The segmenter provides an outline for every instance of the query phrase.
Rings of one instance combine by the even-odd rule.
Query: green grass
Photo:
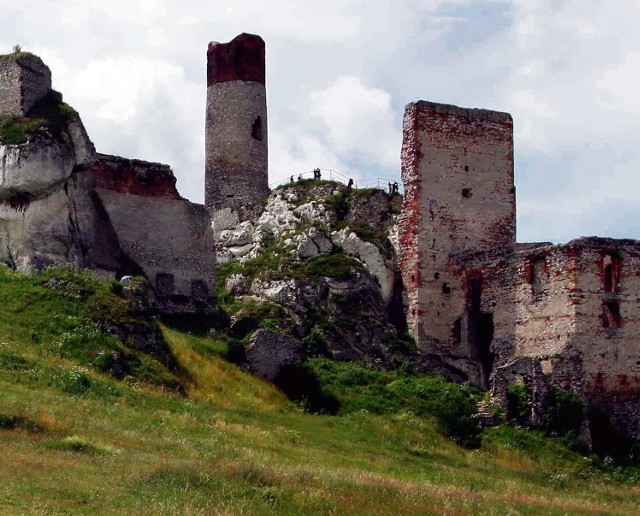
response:
[[[78,113],[70,106],[62,101],[59,93],[51,91],[47,96],[36,104],[25,117],[17,117],[0,119],[0,143],[17,145],[26,143],[36,136],[48,133],[57,139],[66,128],[70,118],[78,117]]]
[[[161,329],[178,366],[170,373],[183,388],[179,393],[138,373],[119,379],[85,358],[85,352],[53,352],[48,345],[80,327],[84,339],[106,345],[93,332],[93,323],[106,313],[89,308],[88,300],[101,298],[110,316],[134,317],[130,312],[122,311],[113,285],[96,282],[89,275],[60,270],[31,278],[3,271],[0,276],[0,437],[4,468],[0,468],[0,512],[4,514],[435,514],[637,514],[640,507],[639,471],[585,458],[540,433],[505,427],[483,432],[479,448],[467,450],[443,435],[432,405],[450,399],[452,407],[471,396],[464,388],[416,376],[387,373],[348,364],[328,365],[319,359],[313,366],[327,389],[334,390],[342,405],[340,416],[308,415],[269,384],[251,376],[219,356],[225,344],[202,333],[166,327]]]

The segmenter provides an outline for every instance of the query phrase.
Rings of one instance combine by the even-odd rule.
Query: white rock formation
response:
[[[385,258],[375,244],[361,240],[352,230],[347,228],[332,233],[331,236],[334,244],[342,248],[345,253],[352,255],[362,261],[379,283],[383,300],[387,306],[391,301],[393,296],[394,278],[393,264]]]

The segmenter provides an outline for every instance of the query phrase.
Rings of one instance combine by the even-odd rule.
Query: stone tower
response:
[[[0,56],[0,117],[24,117],[34,105],[48,94],[51,89],[51,74],[50,70],[39,57],[26,52],[18,52]]]
[[[477,359],[478,351],[473,349],[478,314],[482,293],[482,277],[471,274],[461,278],[454,272],[450,257],[464,253],[514,247],[516,234],[513,156],[513,123],[510,114],[420,101],[406,106],[403,124],[402,175],[405,191],[402,216],[399,259],[407,296],[408,323],[420,349],[428,353],[446,354],[464,359]]]
[[[205,205],[212,211],[251,205],[268,193],[268,168],[267,121],[265,80],[265,43],[258,35],[242,34],[225,44],[210,42],[207,53],[207,95],[205,141],[206,170],[205,175]]]

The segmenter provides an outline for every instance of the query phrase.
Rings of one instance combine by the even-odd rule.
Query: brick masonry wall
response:
[[[0,58],[0,117],[10,117],[25,116],[33,106],[51,90],[51,73],[48,67],[36,56],[29,55],[16,57],[10,55]]]
[[[575,256],[576,291],[574,295],[576,310],[576,333],[573,346],[580,350],[588,398],[592,406],[599,408],[610,417],[613,425],[627,437],[640,439],[640,251],[640,242],[629,240],[617,240],[601,238],[588,238],[570,242],[566,247],[567,252]],[[619,310],[619,322],[611,311]],[[606,281],[607,274],[612,281]]]
[[[134,160],[102,154],[98,154],[97,159],[91,170],[92,177],[96,188],[108,189],[123,193],[148,197],[172,199],[182,199],[176,188],[176,179],[168,164],[152,163],[139,160]]]
[[[481,311],[493,316],[493,338],[490,349],[493,356],[491,387],[493,397],[506,408],[506,392],[510,384],[523,382],[527,387],[532,405],[532,423],[541,423],[548,395],[553,387],[572,392],[585,401],[589,412],[597,408],[610,417],[612,425],[621,436],[640,439],[640,349],[637,344],[640,334],[640,242],[597,238],[583,238],[561,245],[536,245],[518,246],[516,253],[509,250],[461,254],[453,257],[455,272],[460,278],[458,288],[468,292],[470,278],[480,278],[482,287]],[[460,346],[451,348],[451,355],[467,355],[477,360],[462,331]],[[585,426],[584,440],[591,441]]]
[[[210,43],[207,54],[207,99],[205,133],[205,204],[211,210],[252,205],[268,193],[268,147],[265,78],[265,50],[263,40],[257,36],[242,34],[227,44]]]
[[[449,258],[452,253],[510,247],[515,244],[515,192],[513,180],[513,129],[510,114],[457,107],[421,101],[407,105],[403,122],[402,177],[405,190],[399,236],[399,263],[402,271],[406,295],[407,317],[410,329],[422,351],[442,354],[451,352],[451,330],[453,324],[465,311],[465,293],[456,286],[456,278],[451,268]]]

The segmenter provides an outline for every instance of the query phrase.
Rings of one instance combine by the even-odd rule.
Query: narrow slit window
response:
[[[620,310],[618,302],[614,301],[608,301],[603,303],[603,309],[602,322],[604,328],[621,328],[621,321]]]
[[[613,254],[608,254],[603,257],[603,283],[604,291],[611,293],[618,291],[618,284],[620,277],[620,271],[621,265],[619,257]]]
[[[530,280],[533,296],[541,296],[544,292],[547,282],[547,278],[546,261],[544,257],[538,257],[530,261]]]

